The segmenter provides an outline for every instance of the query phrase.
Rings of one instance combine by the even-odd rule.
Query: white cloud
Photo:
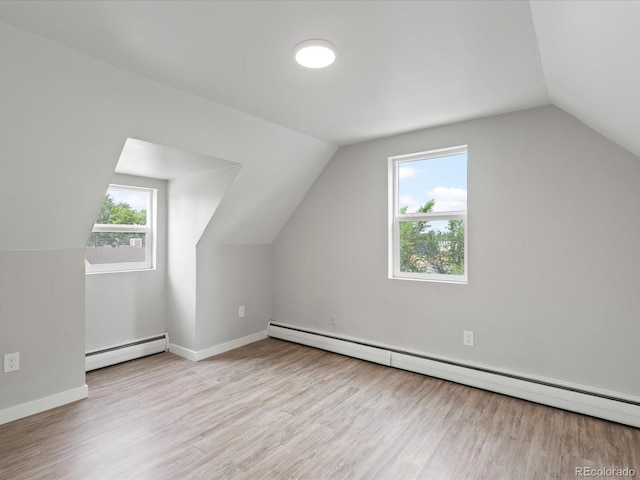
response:
[[[408,195],[404,195],[399,197],[399,207],[401,208],[407,205],[407,213],[415,213],[423,205],[412,197]]]
[[[130,191],[122,189],[109,189],[108,193],[111,195],[115,203],[117,204],[121,202],[127,203],[133,210],[139,211],[147,208],[147,194],[143,192],[138,192]]]
[[[415,177],[418,173],[418,171],[415,167],[409,166],[401,166],[399,169],[399,179],[403,179]]]
[[[427,192],[427,196],[430,200],[432,197],[435,201],[434,211],[466,211],[467,207],[467,192],[465,189],[445,187],[437,187]]]

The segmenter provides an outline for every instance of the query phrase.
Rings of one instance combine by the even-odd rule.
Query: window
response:
[[[467,146],[450,148],[399,156],[389,157],[389,209],[390,213],[389,240],[389,278],[395,278],[466,283],[468,278],[467,243]]]
[[[153,246],[155,189],[110,184],[86,247],[86,273],[154,269],[154,250]]]

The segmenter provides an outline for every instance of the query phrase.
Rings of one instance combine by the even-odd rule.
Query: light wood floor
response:
[[[32,479],[272,479],[520,479],[575,478],[575,467],[608,468],[634,467],[640,477],[640,430],[412,373],[405,372],[270,338],[195,364],[167,353],[88,373],[89,399],[0,426],[0,479]]]

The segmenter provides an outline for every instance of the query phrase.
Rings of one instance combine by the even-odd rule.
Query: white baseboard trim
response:
[[[345,338],[327,332],[313,331],[290,325],[269,323],[267,332],[270,337],[286,340],[409,371],[439,378],[474,387],[523,399],[640,428],[640,398],[587,386],[579,385],[548,378],[498,370],[476,365],[467,364],[451,359],[436,358],[419,352],[407,352],[395,347],[378,345],[351,337]],[[389,358],[389,363],[380,360],[385,358],[385,351]]]
[[[263,331],[207,348],[203,350],[194,351],[174,344],[169,344],[169,351],[192,361],[199,361],[225,352],[268,338],[267,331]]]
[[[202,360],[255,342],[267,338],[267,330],[236,339],[202,350],[196,351],[196,361]]]
[[[391,366],[391,352],[384,349],[351,341],[347,339],[339,339],[333,336],[327,337],[312,331],[303,331],[296,329],[284,328],[270,323],[268,327],[269,336],[302,344],[360,359],[369,361],[387,366]]]
[[[97,369],[150,355],[167,351],[168,345],[168,337],[167,332],[150,337],[147,337],[131,341],[125,344],[111,346],[85,353],[85,371],[89,371]]]
[[[73,402],[84,399],[88,397],[88,386],[86,385],[72,389],[39,399],[0,410],[0,425],[7,423]]]
[[[173,353],[191,361],[195,361],[196,359],[197,352],[180,346],[172,343],[169,343],[169,352]]]
[[[531,401],[542,404],[609,420],[633,426],[640,427],[640,406],[598,396],[588,393],[589,387],[581,387],[580,391],[568,390],[563,387],[552,385],[548,381],[543,384],[528,379],[514,378],[457,365],[452,365],[428,359],[392,352],[392,367],[427,375]]]

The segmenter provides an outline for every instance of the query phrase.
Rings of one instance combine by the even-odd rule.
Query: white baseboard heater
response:
[[[169,340],[167,332],[166,333],[140,339],[130,342],[87,352],[85,356],[85,371],[93,370],[157,353],[168,351]]]
[[[267,331],[269,337],[285,340],[384,365],[451,381],[523,399],[640,428],[640,398],[633,397],[618,393],[542,377],[533,376],[487,368],[482,366],[467,364],[450,359],[439,358],[384,345],[378,345],[357,339],[339,336],[324,332],[301,328],[290,325],[270,322]]]

